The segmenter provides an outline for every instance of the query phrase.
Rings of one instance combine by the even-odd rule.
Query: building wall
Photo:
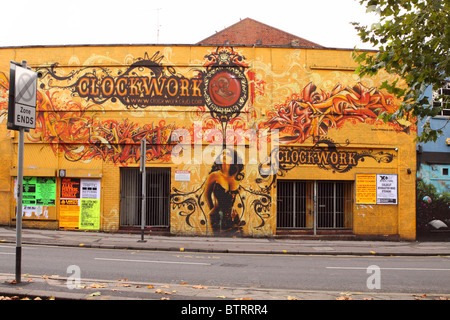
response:
[[[39,74],[36,129],[26,134],[24,167],[26,177],[53,177],[56,185],[55,203],[24,218],[24,226],[51,228],[61,227],[61,212],[65,210],[60,193],[62,181],[60,170],[65,170],[65,178],[94,179],[102,189],[98,199],[84,201],[99,206],[99,230],[114,232],[120,228],[120,202],[121,195],[120,167],[139,167],[140,141],[144,136],[147,140],[146,167],[171,167],[170,233],[187,235],[214,235],[207,195],[210,190],[216,202],[214,214],[231,217],[222,219],[222,225],[230,225],[229,233],[218,232],[223,235],[270,236],[277,234],[277,180],[346,181],[352,183],[350,229],[355,235],[372,236],[397,236],[403,239],[415,239],[415,190],[416,128],[407,121],[386,123],[375,119],[383,110],[395,110],[398,101],[378,89],[382,82],[393,80],[392,76],[381,73],[378,77],[360,79],[354,72],[355,66],[349,50],[303,49],[255,47],[155,46],[90,46],[86,47],[61,47],[0,49],[0,95],[1,118],[0,163],[9,169],[0,175],[0,197],[7,204],[0,209],[0,225],[13,224],[15,203],[13,192],[17,158],[17,133],[6,129],[8,62],[26,60]],[[362,195],[361,186],[356,183],[357,174],[397,175],[398,204],[357,203],[354,197]],[[237,151],[243,162],[234,178],[223,182],[219,167],[213,165],[222,148],[223,132],[229,149]],[[214,180],[237,191],[232,194],[215,196]],[[92,209],[86,209],[83,215],[96,219]]]
[[[442,128],[443,132],[435,141],[417,144],[418,154],[417,160],[418,164],[417,179],[417,234],[420,239],[426,238],[443,239],[448,239],[450,234],[450,177],[449,173],[450,167],[450,146],[447,141],[450,137],[450,126],[445,124],[449,121],[449,116],[439,116],[429,119],[431,128],[436,129]],[[431,87],[426,90],[426,94],[432,104],[432,92]],[[425,119],[418,123],[418,134],[422,132]]]

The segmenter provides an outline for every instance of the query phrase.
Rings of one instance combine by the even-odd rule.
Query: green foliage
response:
[[[428,98],[424,96],[425,91],[430,85],[435,90],[441,87],[446,79],[450,77],[450,68],[449,64],[450,56],[450,22],[449,18],[450,6],[450,0],[360,0],[360,4],[367,7],[367,12],[374,12],[380,17],[379,22],[370,26],[363,26],[358,23],[353,23],[362,41],[373,45],[379,51],[375,52],[363,52],[356,50],[353,56],[359,67],[357,71],[360,76],[374,76],[382,69],[389,73],[398,75],[400,79],[404,80],[404,85],[400,85],[398,81],[390,83],[386,81],[381,86],[403,101],[396,113],[390,114],[385,113],[381,116],[384,120],[405,118],[409,120],[417,118],[422,119],[438,115],[442,109],[433,107]],[[442,132],[443,128],[433,129],[427,124],[418,140],[422,142],[435,141]]]

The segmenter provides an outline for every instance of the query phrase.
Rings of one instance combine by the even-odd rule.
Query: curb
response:
[[[279,249],[256,250],[236,249],[195,248],[167,247],[168,248],[155,246],[149,247],[134,245],[125,245],[81,243],[80,244],[68,243],[51,243],[40,241],[36,242],[22,241],[22,244],[31,245],[40,245],[64,247],[89,248],[100,249],[134,250],[158,251],[175,252],[187,252],[210,253],[247,254],[262,254],[285,255],[297,255],[320,256],[380,256],[384,257],[397,256],[450,256],[450,253],[446,252],[387,252],[379,251],[381,252],[370,251],[366,252],[358,251],[332,251],[326,250],[322,251],[318,250],[310,251],[283,250]],[[3,240],[0,243],[15,243],[15,241]]]

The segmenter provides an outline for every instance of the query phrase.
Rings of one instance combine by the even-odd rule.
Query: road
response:
[[[399,292],[450,293],[450,257],[384,257],[269,255],[219,254],[172,252],[99,249],[43,246],[23,246],[22,274],[70,276],[72,271],[67,268],[72,265],[79,267],[81,278],[110,280],[125,279],[138,282],[154,282],[171,284],[182,283],[201,284],[205,286],[252,287],[261,288],[344,291],[363,292],[375,290],[386,292]],[[0,273],[15,273],[15,246],[6,244],[0,246]],[[377,279],[369,278],[378,275]]]

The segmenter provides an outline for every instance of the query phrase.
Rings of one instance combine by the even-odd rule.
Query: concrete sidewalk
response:
[[[132,233],[115,233],[33,229],[22,229],[22,244],[41,245],[68,246],[117,249],[154,250],[198,252],[265,254],[327,255],[367,255],[390,256],[427,256],[450,255],[450,242],[387,241],[334,240],[325,240],[321,239],[315,240],[259,238],[234,238],[171,236],[156,236],[145,234],[144,238],[145,242],[140,242],[141,235]],[[16,243],[16,228],[0,227],[0,243]]]

